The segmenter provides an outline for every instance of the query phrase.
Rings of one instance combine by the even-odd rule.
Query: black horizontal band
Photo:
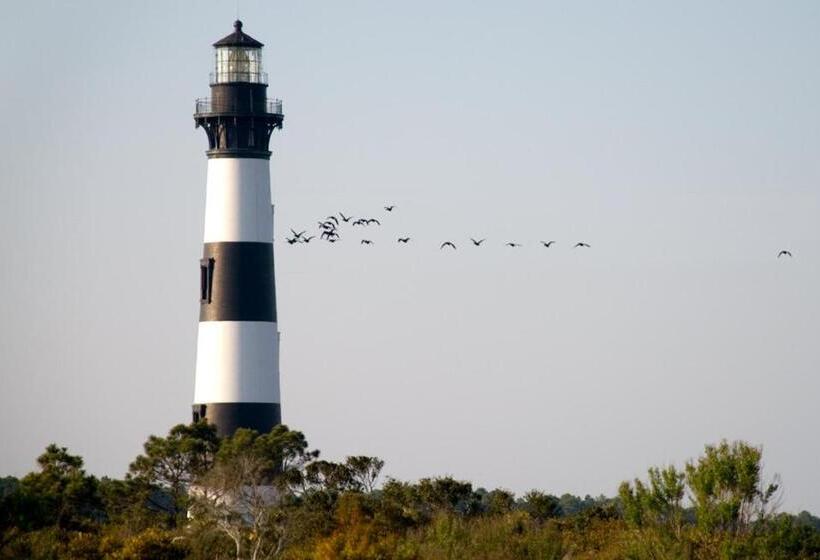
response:
[[[276,308],[273,251],[273,243],[249,242],[216,242],[205,244],[203,254],[203,265],[207,270],[202,274],[209,274],[210,278],[203,282],[207,288],[203,288],[200,311],[200,321],[253,321],[276,322],[277,317]]]
[[[221,437],[231,436],[239,428],[246,428],[255,430],[261,433],[268,433],[275,426],[281,423],[281,407],[279,403],[265,403],[216,403],[194,404],[192,408],[194,422],[205,418],[210,423],[215,424],[217,428],[217,434]]]
[[[209,159],[224,158],[246,158],[270,160],[272,152],[268,151],[261,151],[250,149],[231,149],[219,150],[215,149],[206,151],[206,154]]]

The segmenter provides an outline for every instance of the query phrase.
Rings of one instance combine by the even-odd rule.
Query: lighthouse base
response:
[[[192,408],[194,422],[204,419],[211,423],[216,425],[218,437],[227,437],[232,435],[239,427],[253,429],[260,433],[267,433],[275,426],[281,423],[281,408],[279,403],[262,403],[246,402],[242,403],[218,403],[194,404]]]

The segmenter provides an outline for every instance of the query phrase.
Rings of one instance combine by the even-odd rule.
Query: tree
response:
[[[488,515],[499,515],[509,513],[515,506],[515,498],[513,493],[509,491],[501,489],[495,489],[487,493],[484,498],[485,510]]]
[[[430,506],[425,503],[420,494],[418,486],[389,477],[378,494],[378,509],[376,517],[380,523],[390,531],[398,531],[421,525],[429,521],[432,512]]]
[[[379,476],[384,465],[384,461],[376,457],[360,456],[349,456],[346,460],[345,465],[350,471],[353,480],[357,482],[361,491],[369,494],[373,492]]]
[[[305,478],[306,482],[318,490],[334,493],[349,491],[359,491],[361,487],[360,483],[354,478],[352,470],[345,464],[338,463],[322,460],[317,460],[307,465],[305,472]]]
[[[20,505],[27,509],[28,517],[34,528],[55,525],[60,529],[82,530],[93,522],[100,521],[103,515],[102,503],[98,494],[98,482],[95,477],[87,475],[83,469],[83,459],[79,456],[71,455],[65,447],[60,447],[51,443],[37,460],[41,471],[29,474],[21,480],[19,489],[22,494]]]
[[[447,476],[448,477],[428,478],[421,479],[418,484],[418,492],[420,497],[430,508],[465,515],[470,515],[480,511],[480,498],[473,492],[471,482],[459,481]]]
[[[650,526],[668,529],[676,535],[680,536],[683,520],[683,510],[682,503],[685,493],[684,473],[680,472],[673,465],[662,469],[653,467],[648,470],[648,484],[644,484],[641,480],[635,479],[634,486],[627,482],[623,482],[618,489],[625,520],[634,527]]]
[[[223,441],[212,469],[197,479],[192,512],[195,522],[204,528],[211,527],[229,537],[234,544],[237,559],[242,558],[246,549],[254,560],[277,557],[284,549],[287,532],[287,516],[284,508],[296,489],[305,489],[307,477],[304,470],[318,455],[318,451],[310,451],[302,433],[289,430],[285,425],[278,425],[265,435],[246,429],[240,429]]]
[[[577,514],[594,507],[606,501],[605,496],[599,496],[598,498],[594,498],[587,494],[583,499],[577,496],[567,493],[560,495],[559,504],[562,516],[569,516]]]
[[[188,505],[187,490],[190,485],[212,467],[219,444],[215,426],[203,420],[189,425],[180,424],[171,429],[167,437],[150,436],[144,447],[144,454],[138,456],[129,467],[128,479],[143,485],[145,499],[151,508],[166,513],[170,527],[176,526],[178,519],[186,514]]]
[[[544,521],[547,519],[559,516],[561,512],[558,498],[550,494],[547,494],[537,490],[532,490],[523,496],[522,507],[532,518],[538,521]]]
[[[766,485],[762,480],[762,449],[740,441],[729,443],[725,440],[717,445],[706,445],[705,454],[695,462],[691,461],[685,465],[686,479],[699,527],[706,531],[727,531],[731,533],[741,533],[747,531],[753,522],[767,519],[773,514],[777,506],[776,499],[779,486],[776,480]]]

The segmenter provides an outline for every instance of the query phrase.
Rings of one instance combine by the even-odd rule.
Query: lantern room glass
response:
[[[267,75],[262,71],[261,48],[253,48],[236,46],[216,47],[216,61],[215,72],[212,77],[212,83],[246,82],[251,83],[267,83]]]

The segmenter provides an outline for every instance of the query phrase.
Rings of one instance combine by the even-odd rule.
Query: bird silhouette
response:
[[[520,247],[523,245],[513,242],[509,242],[504,245],[515,248],[516,247]]]
[[[366,221],[363,219],[356,219],[352,224],[352,226],[357,226],[366,225]]]
[[[302,242],[305,243],[309,243],[312,239],[316,237],[315,235],[313,236],[311,236],[302,238]]]
[[[587,248],[591,247],[590,245],[584,242],[579,242],[574,245],[574,248],[580,247],[584,247]]]
[[[305,231],[297,232],[292,229],[289,231],[291,231],[295,239],[299,239],[307,232]]]
[[[786,250],[782,250],[778,253],[777,258],[779,258],[782,256],[794,257],[790,251]]]
[[[409,237],[401,237],[396,240],[400,243],[408,243],[411,238]]]
[[[381,224],[378,219],[373,218],[365,220],[368,226],[369,224],[375,223],[380,226]]]
[[[326,220],[330,221],[332,220],[338,227],[339,222],[338,218],[334,217],[336,216],[331,215],[326,218]]]
[[[374,243],[370,240],[366,239],[362,239],[360,244],[369,245],[373,244]]]
[[[338,226],[332,222],[328,221],[323,221],[325,222],[318,222],[320,228],[326,230],[335,230]]]
[[[293,238],[286,238],[287,243],[291,245],[292,245],[298,242],[299,240],[299,238],[295,237]]]
[[[456,245],[449,241],[445,241],[445,242],[441,244],[440,249],[442,249],[449,246],[450,247],[453,249],[456,249]]]
[[[542,241],[541,242],[542,245],[547,248],[552,247],[550,246],[556,242],[552,240],[548,242]]]
[[[470,238],[472,243],[476,246],[480,246],[485,240],[485,238],[480,239],[482,240],[477,240],[473,238]]]
[[[352,218],[352,216],[346,217],[343,213],[339,212],[339,215],[345,223],[349,222]]]
[[[385,206],[384,209],[389,212],[392,212],[395,207],[395,205],[391,205],[389,206]]]
[[[339,237],[338,233],[334,231],[324,231],[320,234],[320,238],[327,239],[328,241],[332,240],[336,241]]]

